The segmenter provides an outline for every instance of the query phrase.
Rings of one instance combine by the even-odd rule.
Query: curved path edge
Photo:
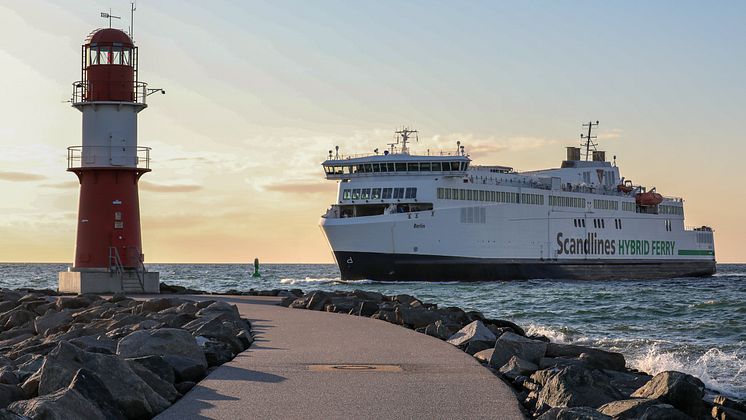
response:
[[[177,295],[195,300],[214,299],[237,305],[241,315],[251,321],[256,340],[250,348],[215,370],[171,407],[155,418],[160,420],[173,419],[301,418],[316,419],[356,418],[484,418],[525,419],[511,388],[469,355],[441,340],[379,320],[349,315],[285,308],[277,305],[279,298],[243,296]]]

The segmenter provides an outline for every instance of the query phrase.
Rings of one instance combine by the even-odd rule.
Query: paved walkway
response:
[[[156,418],[161,419],[270,419],[274,418],[333,419],[445,418],[464,419],[486,418],[501,419],[524,419],[510,388],[467,354],[440,340],[382,321],[349,315],[285,308],[276,305],[279,299],[242,296],[189,296],[195,299],[221,299],[237,305],[241,315],[251,320],[257,340],[250,348],[214,371],[179,401]],[[346,369],[332,368],[323,365],[353,365]],[[355,365],[373,365],[378,369],[372,371]]]

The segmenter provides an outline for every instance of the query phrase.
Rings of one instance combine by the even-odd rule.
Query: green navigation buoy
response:
[[[254,272],[252,275],[252,277],[261,277],[261,275],[259,271],[259,262],[258,258],[255,258],[254,263]]]

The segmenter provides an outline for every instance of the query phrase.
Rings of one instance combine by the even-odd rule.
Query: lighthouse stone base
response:
[[[107,271],[67,271],[58,273],[58,291],[66,293],[91,293],[102,294],[106,293],[153,294],[158,294],[160,291],[158,272],[150,272],[140,273],[140,277],[134,272],[111,273]]]

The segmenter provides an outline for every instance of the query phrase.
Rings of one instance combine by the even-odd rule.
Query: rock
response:
[[[19,401],[12,404],[7,408],[11,411],[34,419],[43,420],[97,419],[102,419],[106,418],[104,413],[93,403],[85,398],[78,392],[72,389],[64,388],[52,393],[28,400]]]
[[[604,370],[604,373],[610,377],[610,384],[624,395],[629,396],[636,390],[653,378],[650,375],[628,371],[629,372],[623,372],[608,370]]]
[[[328,293],[320,291],[316,291],[311,293],[305,297],[300,299],[306,299],[306,304],[305,308],[311,310],[323,310],[326,304],[330,303],[330,297]]]
[[[378,309],[378,304],[372,301],[362,301],[358,306],[355,311],[355,315],[361,316],[368,317],[372,316]]]
[[[65,297],[61,296],[57,298],[56,303],[58,310],[69,309],[76,309],[85,308],[94,302],[98,300],[102,300],[100,296],[95,295],[91,294],[83,294],[73,297]]]
[[[746,404],[726,397],[722,395],[717,395],[713,400],[714,404],[746,413]]]
[[[391,310],[379,310],[379,311],[375,313],[370,317],[373,319],[377,319],[391,323],[397,323],[397,317],[395,312]]]
[[[492,357],[493,351],[494,353],[494,348],[490,348],[490,349],[483,350],[474,354],[473,356],[479,361],[482,363],[489,363]]]
[[[16,375],[20,382],[24,382],[29,377],[40,369],[44,361],[44,357],[37,355],[33,355],[29,360],[19,365],[16,371]]]
[[[59,312],[51,310],[41,316],[37,317],[34,321],[34,328],[37,334],[46,335],[49,330],[52,330],[62,325],[70,324],[74,318],[67,312]]]
[[[392,300],[402,304],[405,305],[410,305],[417,300],[416,298],[410,295],[405,294],[401,294],[399,295],[393,296]]]
[[[434,323],[426,326],[421,330],[426,334],[438,338],[445,341],[448,338],[454,334],[454,332],[458,330],[458,324],[446,324],[443,320],[439,320]]]
[[[135,313],[144,314],[144,313],[157,312],[173,307],[178,306],[188,301],[178,298],[158,298],[156,299],[151,299],[141,303],[136,309]]]
[[[494,349],[494,342],[490,341],[485,341],[473,340],[469,341],[464,350],[467,354],[472,355],[476,354],[478,352],[488,349]]]
[[[200,309],[196,314],[196,316],[206,319],[219,319],[222,321],[227,321],[237,323],[244,323],[245,321],[241,318],[238,310],[236,306],[222,301],[217,301],[206,307]],[[317,310],[323,309],[323,305],[322,307]]]
[[[546,342],[531,340],[511,332],[507,332],[500,336],[496,341],[492,358],[489,364],[495,367],[500,367],[507,363],[513,356],[517,356],[522,359],[535,364],[538,364],[541,358],[544,357],[547,346]]]
[[[8,366],[0,367],[0,384],[5,384],[16,385],[20,382],[17,377],[13,371],[12,367]]]
[[[615,401],[602,405],[597,411],[612,417],[616,420],[634,420],[638,419],[661,420],[687,420],[691,418],[682,412],[676,409],[671,404],[666,404],[654,399],[629,399],[625,400]]]
[[[175,386],[176,390],[181,394],[184,395],[196,385],[196,383],[191,381],[184,381],[177,383]]]
[[[70,384],[79,369],[85,369],[95,375],[105,388],[112,396],[119,410],[129,418],[151,417],[159,413],[169,406],[169,402],[156,393],[136,374],[132,370],[125,361],[115,356],[86,352],[69,343],[60,342],[57,348],[47,356],[40,371],[40,378],[38,390],[39,395],[45,395],[66,387]]]
[[[172,384],[173,383],[162,379],[152,371],[138,363],[131,360],[130,358],[127,362],[131,369],[151,388],[166,400],[172,403],[178,399],[179,394]]]
[[[399,324],[408,326],[415,328],[425,327],[429,324],[435,323],[436,321],[440,320],[440,316],[437,312],[421,308],[410,308],[403,306],[397,306],[394,312],[396,317],[396,322]]]
[[[705,387],[702,381],[690,375],[674,371],[666,371],[658,374],[631,395],[632,397],[657,399],[661,401],[672,405],[683,412],[692,417],[697,418],[702,414],[704,408],[703,399]]]
[[[158,377],[171,384],[175,384],[175,376],[174,371],[170,364],[164,360],[161,356],[146,356],[134,358],[126,359],[128,363],[136,363],[148,369],[158,376]]]
[[[485,325],[491,325],[498,328],[508,328],[512,330],[516,334],[521,336],[525,336],[526,334],[524,330],[521,327],[514,323],[506,320],[489,319],[485,319],[482,320]]]
[[[537,420],[611,420],[610,416],[601,413],[589,407],[574,407],[564,408],[556,407],[550,409],[546,412],[537,418]]]
[[[136,331],[121,339],[118,344],[116,354],[124,358],[131,358],[155,355],[162,356],[171,364],[168,357],[176,357],[190,361],[195,365],[201,366],[205,371],[207,367],[207,362],[204,354],[194,338],[189,332],[178,329],[165,328],[161,329]],[[183,361],[179,363],[183,366]]]
[[[104,415],[106,419],[123,420],[125,417],[118,408],[115,400],[103,382],[93,373],[85,369],[79,369],[75,374],[70,384],[67,389],[77,391],[82,396],[97,406],[97,407]]]
[[[712,418],[719,420],[746,420],[746,411],[736,409],[732,407],[728,407],[719,405],[714,405],[711,410],[711,414]]]
[[[76,338],[69,341],[69,342],[86,351],[105,354],[115,354],[117,347],[117,341],[105,337],[90,335]]]
[[[167,355],[162,358],[172,367],[175,375],[176,381],[187,381],[198,382],[206,376],[207,372],[207,366],[206,359],[204,364],[198,362],[193,359],[187,358],[181,356]]]
[[[364,301],[369,301],[377,304],[383,301],[385,297],[381,293],[375,292],[370,292],[359,290],[355,290],[351,293],[356,297]]]
[[[580,358],[583,353],[586,353],[585,361],[601,369],[620,370],[624,370],[626,363],[623,355],[615,352],[609,352],[597,349],[581,346],[567,344],[547,343],[546,353],[546,357],[561,357]]]
[[[531,376],[531,380],[544,385],[535,395],[537,408],[542,406],[553,407],[586,407],[597,408],[606,403],[626,397],[610,385],[608,377],[601,371],[594,369],[585,369],[575,366],[570,366],[557,370],[550,370],[538,371]]]
[[[31,418],[26,416],[22,416],[3,408],[4,409],[0,409],[0,420],[31,420]]]
[[[2,383],[4,384],[0,384],[0,408],[5,408],[11,403],[25,398],[25,395],[22,389],[16,384],[6,384]]]
[[[528,376],[532,374],[538,370],[538,366],[531,362],[521,359],[517,356],[513,356],[506,364],[499,368],[499,372],[505,376],[511,379],[515,379],[519,376]]]
[[[568,366],[577,366],[583,368],[587,368],[591,366],[587,363],[576,358],[554,357],[542,357],[539,362],[538,365],[540,369],[558,368],[562,368]]]
[[[0,315],[0,325],[2,325],[4,329],[8,330],[17,327],[23,326],[32,321],[36,318],[37,314],[36,313],[23,308],[16,308],[11,310]]]
[[[478,341],[495,342],[497,338],[494,333],[485,326],[482,322],[477,320],[470,323],[448,338],[447,342],[455,346],[460,346],[464,344],[467,344],[471,341]]]

